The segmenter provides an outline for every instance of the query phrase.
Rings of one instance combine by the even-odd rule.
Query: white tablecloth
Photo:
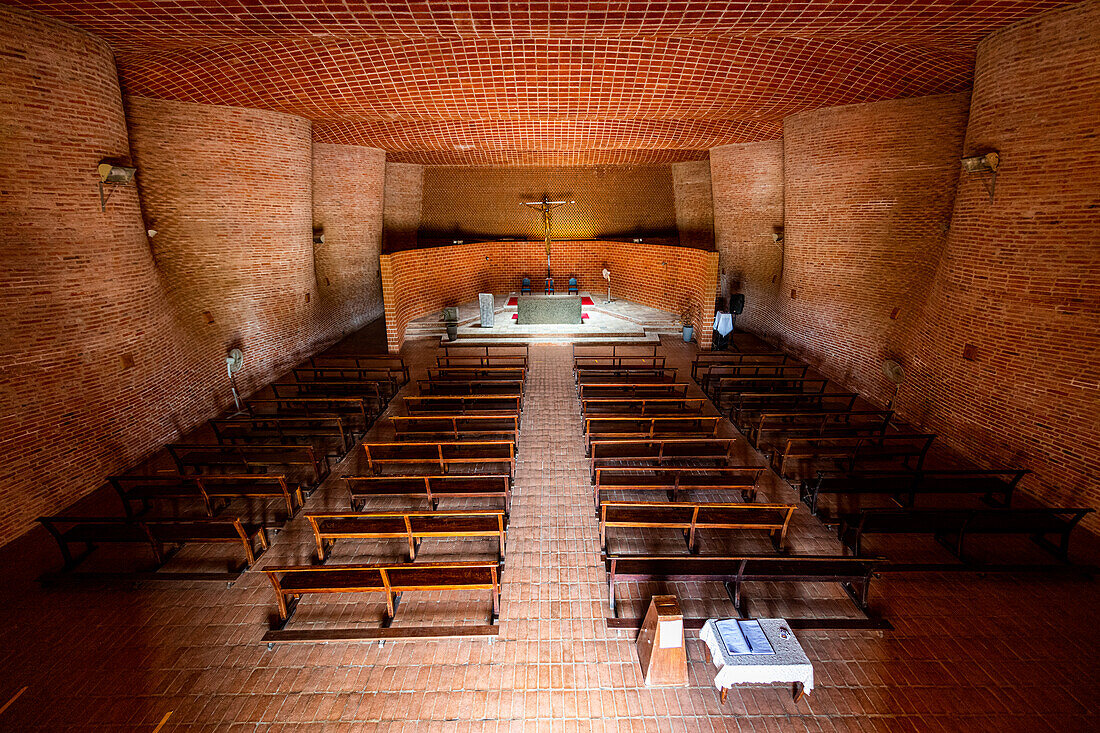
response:
[[[774,654],[729,654],[722,643],[716,629],[717,619],[708,619],[700,633],[700,638],[708,647],[712,661],[718,670],[715,679],[715,687],[721,689],[747,683],[768,684],[801,682],[807,694],[813,689],[813,669],[811,663],[784,619],[758,619],[762,630],[771,644]],[[787,638],[782,638],[781,631],[785,629]]]

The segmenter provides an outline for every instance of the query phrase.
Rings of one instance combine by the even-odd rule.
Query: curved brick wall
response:
[[[1052,503],[1100,507],[1100,249],[1096,219],[1100,208],[1100,147],[1096,135],[1097,112],[1100,107],[1100,60],[1095,43],[1100,34],[1100,3],[1085,3],[1051,12],[992,35],[979,46],[966,147],[967,155],[995,148],[1004,155],[993,202],[978,177],[960,176],[951,230],[914,351],[912,385],[903,389],[904,404],[929,426],[982,464],[1013,462],[1035,471],[1023,486]],[[965,345],[977,347],[973,360],[962,358]],[[1097,528],[1100,522],[1094,515],[1085,521]]]
[[[785,263],[777,301],[778,329],[785,347],[816,365],[825,374],[883,403],[891,397],[894,386],[881,375],[883,358],[904,356],[910,327],[917,320],[944,243],[950,218],[967,114],[966,93],[832,108],[788,117],[784,123],[784,167]]]
[[[479,292],[517,292],[524,274],[531,276],[533,288],[539,290],[545,271],[545,250],[543,242],[486,242],[406,251],[383,255],[381,261],[388,338],[391,351],[399,350],[408,322],[444,307],[475,300]],[[674,313],[690,313],[701,347],[710,348],[717,270],[717,253],[682,247],[600,241],[553,242],[552,259],[556,287],[563,291],[570,275],[576,274],[581,289],[599,293],[606,287],[600,271],[606,266],[612,271],[612,291],[614,296]]]
[[[136,186],[115,188],[104,212],[100,210],[96,165],[105,157],[128,158],[127,130],[113,57],[106,43],[57,23],[0,6],[0,112],[5,130],[0,137],[0,187],[4,192],[4,206],[0,208],[0,366],[0,488],[0,544],[27,530],[35,516],[59,512],[75,499],[97,487],[106,475],[122,470],[175,435],[175,423],[196,421],[195,406],[178,397],[184,352],[144,234]]]

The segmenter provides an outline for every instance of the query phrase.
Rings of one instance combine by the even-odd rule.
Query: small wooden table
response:
[[[708,659],[717,669],[714,685],[720,692],[720,700],[724,704],[729,689],[736,684],[791,684],[793,697],[796,702],[813,689],[813,667],[786,621],[782,619],[758,619],[761,628],[772,647],[774,654],[730,654],[721,641],[716,628],[717,619],[708,619],[700,633],[700,638],[704,643]]]

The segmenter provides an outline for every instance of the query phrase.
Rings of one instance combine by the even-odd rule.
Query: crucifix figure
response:
[[[547,280],[551,277],[550,257],[551,249],[551,242],[552,210],[562,205],[575,203],[575,201],[550,201],[546,194],[541,201],[529,202],[524,202],[523,205],[541,212],[542,217],[547,258]]]

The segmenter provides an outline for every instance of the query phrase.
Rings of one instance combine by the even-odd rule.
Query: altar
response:
[[[517,325],[544,324],[582,324],[582,299],[580,295],[520,295],[517,301]]]

